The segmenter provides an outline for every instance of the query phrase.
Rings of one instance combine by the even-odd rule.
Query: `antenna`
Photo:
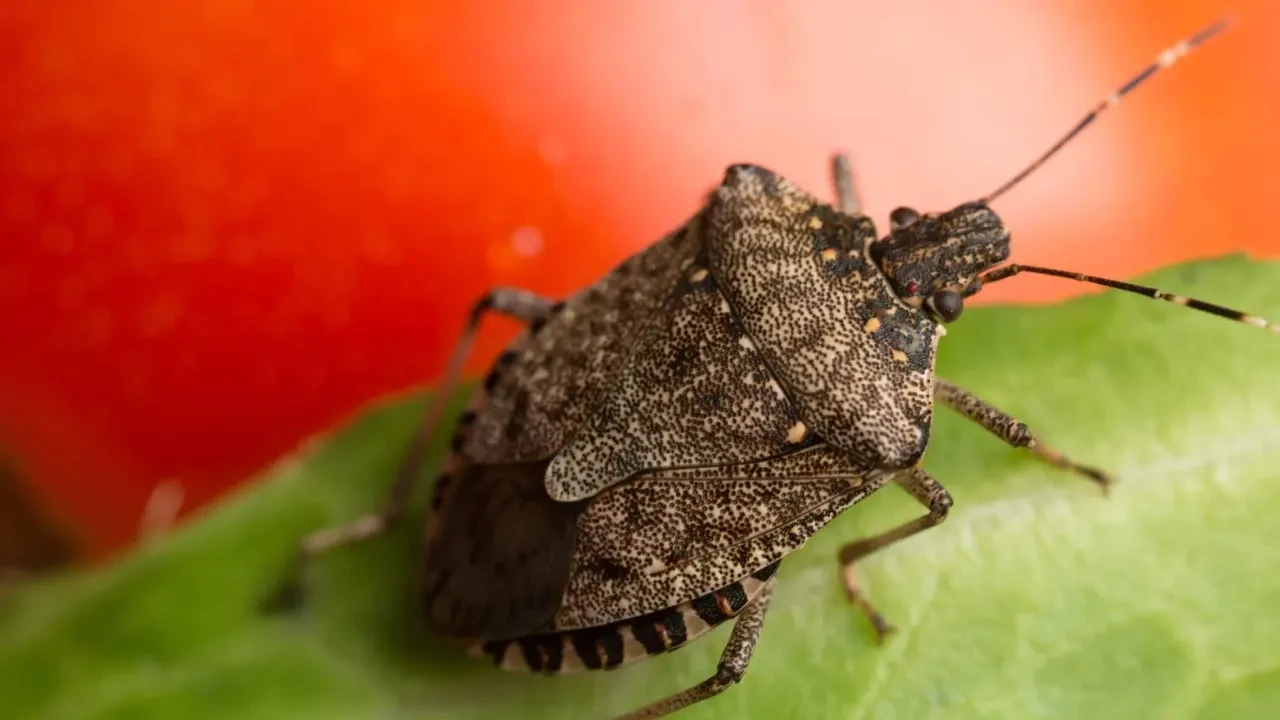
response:
[[[1154,61],[1122,85],[1108,97],[1093,108],[1067,133],[1042,155],[997,189],[984,197],[980,202],[989,204],[1034,172],[1092,123],[1104,112],[1118,104],[1123,97],[1163,69],[1167,68],[1198,46],[1222,31],[1229,25],[1229,19],[1224,17],[1189,37],[1162,51]]]
[[[1069,271],[1036,266],[1012,264],[988,272],[979,277],[981,283],[988,284],[1009,278],[1021,273],[1030,273],[1054,276],[1116,289],[1170,302],[1174,304],[1198,310],[1231,320],[1268,330],[1274,333],[1280,334],[1280,326],[1263,318],[1219,305],[1188,297],[1170,293],[1156,288]]]

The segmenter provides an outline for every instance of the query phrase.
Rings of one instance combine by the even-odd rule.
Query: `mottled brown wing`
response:
[[[850,473],[850,464],[841,454],[821,445],[783,457],[754,463],[647,473],[598,494],[578,520],[577,546],[564,595],[555,617],[555,630],[591,627],[678,605],[725,586],[776,561],[796,549],[837,514],[884,484],[886,476],[861,477]]]
[[[933,367],[937,340],[943,330],[930,316],[901,302],[872,261],[867,246],[876,234],[869,218],[841,215],[776,174],[753,165],[732,166],[709,205],[706,247],[712,269],[738,319],[757,346],[803,420],[825,440],[868,468],[903,468],[911,465],[925,452],[932,416]]]
[[[505,638],[549,629],[567,582],[575,541],[577,520],[584,507],[584,503],[558,503],[547,498],[543,485],[546,461],[469,466],[454,470],[447,482],[436,484],[438,511],[432,514],[423,562],[422,600],[425,617],[439,630],[461,637]]]
[[[546,481],[547,491],[556,500],[569,501],[587,498],[647,468],[726,464],[779,455],[804,443],[808,437],[782,390],[739,323],[703,263],[694,263],[667,297],[659,313],[659,327],[637,341],[606,397],[583,427],[549,465]]]
[[[493,463],[545,459],[558,452],[579,429],[612,388],[616,377],[635,343],[647,336],[658,320],[658,311],[699,250],[701,216],[621,264],[602,279],[565,300],[544,323],[537,323],[515,339],[486,378],[483,391],[487,396],[475,405],[480,408],[462,453],[475,462]]]

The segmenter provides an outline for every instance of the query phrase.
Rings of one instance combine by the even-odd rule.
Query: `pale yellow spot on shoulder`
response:
[[[903,351],[894,349],[892,352],[892,356],[895,361],[902,363],[906,363],[908,360],[908,356]]]
[[[946,336],[947,332],[945,326],[940,323],[935,326],[935,333],[937,337],[942,337]]]
[[[755,348],[754,344],[751,339],[747,336],[743,334],[738,341],[740,346],[748,350],[754,350]]]
[[[816,216],[810,218],[808,224],[811,229],[817,230],[822,228],[823,224],[822,220]]]
[[[804,440],[807,433],[807,428],[803,422],[798,421],[789,429],[786,439],[788,443],[797,444]]]
[[[693,282],[700,282],[706,278],[708,274],[708,270],[704,268],[699,268],[691,274],[690,279]]]
[[[868,333],[874,333],[880,329],[881,325],[881,321],[877,317],[873,317],[868,320],[864,326],[864,330]]]
[[[838,256],[838,251],[833,248],[824,248],[820,254],[823,260],[828,261],[834,261]]]

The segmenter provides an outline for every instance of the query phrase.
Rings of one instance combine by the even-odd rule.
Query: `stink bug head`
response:
[[[953,322],[963,312],[963,299],[978,292],[984,285],[1025,273],[1046,275],[1099,285],[1162,300],[1280,333],[1280,325],[1244,312],[1153,288],[1066,270],[1016,264],[995,268],[1010,255],[1010,233],[989,205],[1036,171],[1121,99],[1227,26],[1225,18],[1160,52],[1156,59],[1093,107],[1056,143],[998,188],[977,201],[965,203],[946,213],[921,215],[911,208],[900,207],[891,213],[891,232],[886,238],[870,243],[870,256],[889,281],[896,295],[907,305],[924,310],[941,323]],[[836,163],[836,174],[848,173],[846,161]],[[837,178],[837,187],[850,184]]]
[[[1010,251],[1010,234],[997,214],[981,202],[965,203],[949,212],[922,216],[909,208],[899,208],[891,214],[891,231],[888,236],[871,244],[871,257],[904,303],[917,308],[924,308],[942,322],[951,322],[958,318],[963,309],[963,299],[980,289],[979,275],[1007,259]]]

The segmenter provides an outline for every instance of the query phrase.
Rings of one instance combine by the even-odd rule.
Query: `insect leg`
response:
[[[836,192],[838,209],[842,212],[849,215],[862,215],[861,203],[857,193],[850,157],[840,152],[832,157],[832,168],[833,180]]]
[[[523,290],[508,288],[495,288],[475,304],[431,402],[429,410],[424,416],[382,510],[377,513],[371,513],[342,526],[316,532],[303,540],[303,553],[314,554],[378,534],[400,516],[407,505],[414,482],[418,477],[432,437],[435,433],[458,383],[462,367],[468,355],[481,319],[489,311],[501,313],[526,323],[533,323],[547,316],[555,301]]]
[[[1025,448],[1050,464],[1083,475],[1100,486],[1105,493],[1114,480],[1102,470],[1077,463],[1036,436],[1026,425],[996,408],[969,392],[942,378],[936,378],[935,383],[935,398],[955,411],[980,425],[1013,447]]]
[[[497,312],[529,324],[537,322],[551,313],[556,301],[523,290],[511,288],[495,288],[477,301],[472,308],[460,339],[451,356],[441,380],[398,471],[397,476],[380,511],[366,514],[346,524],[313,532],[301,541],[294,566],[277,597],[272,600],[272,605],[289,605],[297,602],[297,580],[309,558],[334,548],[371,538],[383,532],[400,517],[408,504],[415,481],[419,478],[431,439],[440,424],[449,400],[453,396],[463,366],[473,343],[480,321],[488,311]]]
[[[894,629],[867,600],[858,583],[854,564],[874,552],[938,524],[945,520],[953,501],[948,491],[935,479],[920,468],[910,468],[894,476],[894,481],[910,493],[916,500],[929,509],[929,513],[880,534],[849,543],[840,549],[838,556],[848,600],[866,615],[876,631],[877,639],[881,641]]]
[[[774,586],[774,580],[770,580],[759,592],[755,599],[738,615],[729,639],[722,653],[715,675],[694,686],[622,716],[615,720],[646,720],[661,717],[688,706],[717,695],[742,679],[749,665],[755,645],[759,637]]]

